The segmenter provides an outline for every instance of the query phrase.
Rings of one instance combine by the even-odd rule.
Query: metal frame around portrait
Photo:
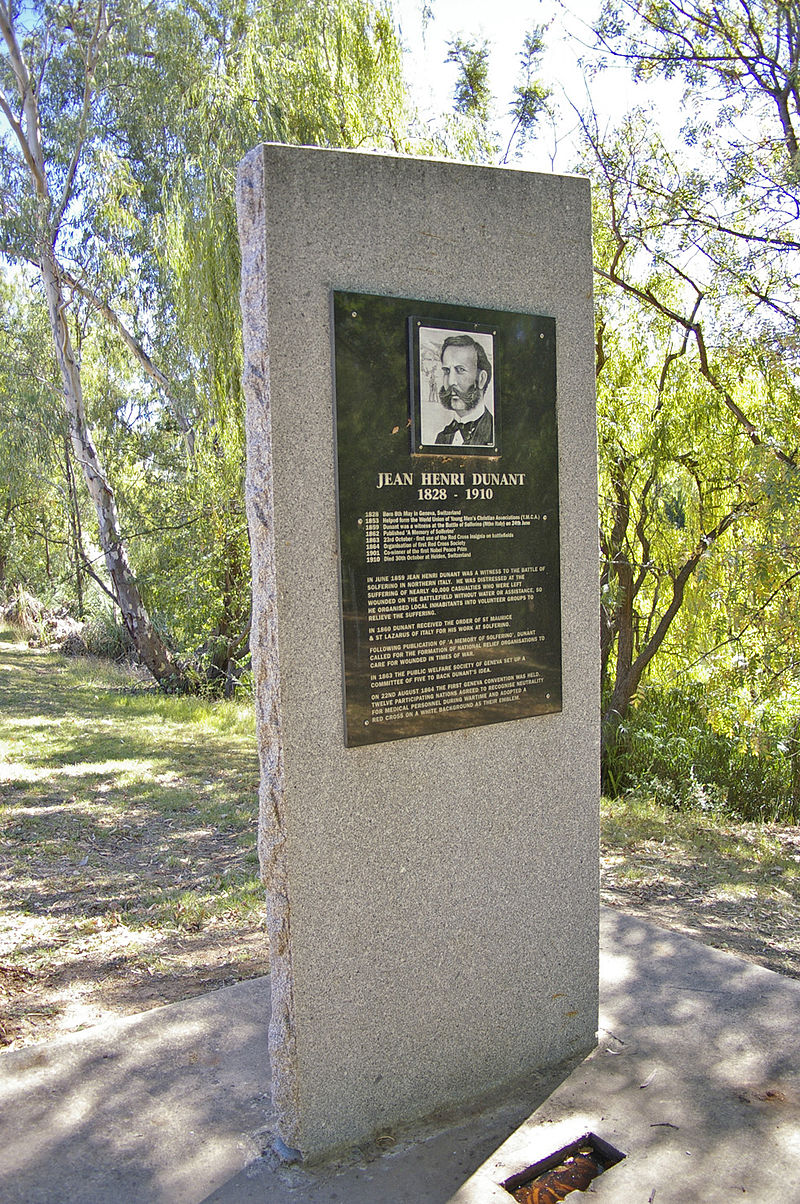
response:
[[[411,426],[411,455],[432,455],[441,456],[450,453],[467,456],[495,457],[501,453],[500,358],[496,325],[461,321],[432,316],[415,314],[408,317],[410,402]],[[422,402],[422,370],[420,352],[420,330],[422,328],[446,331],[455,333],[489,335],[492,340],[492,366],[493,441],[492,445],[460,445],[454,446],[423,441]]]

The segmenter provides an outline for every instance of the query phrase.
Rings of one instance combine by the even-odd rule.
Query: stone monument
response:
[[[597,1020],[598,902],[597,816],[599,788],[598,573],[590,199],[586,180],[420,159],[269,145],[254,150],[240,166],[237,193],[241,244],[248,448],[247,499],[253,559],[253,646],[261,774],[260,852],[267,885],[273,1007],[270,1032],[274,1098],[282,1141],[309,1160],[394,1125],[472,1103],[524,1077],[578,1058],[593,1046]]]

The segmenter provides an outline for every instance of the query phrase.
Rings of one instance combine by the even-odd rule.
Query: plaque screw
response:
[[[351,311],[351,316],[352,318],[356,318],[358,316],[357,311]]]

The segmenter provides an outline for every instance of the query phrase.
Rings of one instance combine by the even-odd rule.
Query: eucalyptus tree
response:
[[[94,504],[105,562],[124,620],[145,663],[159,681],[180,679],[180,668],[152,625],[132,569],[120,525],[114,489],[100,459],[87,415],[79,353],[71,320],[73,295],[84,291],[83,275],[93,259],[103,259],[100,243],[106,222],[103,210],[107,179],[101,171],[104,152],[112,133],[107,126],[108,100],[128,73],[126,57],[131,48],[132,18],[144,15],[133,6],[109,8],[105,2],[19,5],[15,0],[0,0],[0,27],[5,50],[0,65],[0,109],[6,119],[9,137],[3,140],[0,163],[3,204],[3,252],[36,264],[45,297],[72,450]],[[109,303],[101,299],[100,286],[90,294],[112,314]]]
[[[191,507],[193,479],[218,510],[207,537],[232,548],[237,571],[221,570],[220,607],[230,609],[232,592],[242,620],[247,590],[246,540],[238,495],[242,468],[240,359],[237,307],[238,256],[233,215],[233,182],[237,160],[249,147],[271,138],[340,146],[399,143],[403,106],[397,43],[388,13],[361,0],[310,0],[303,4],[217,0],[185,6],[165,0],[59,0],[53,3],[0,0],[0,24],[5,50],[0,62],[0,108],[7,124],[7,137],[0,141],[1,251],[35,265],[45,294],[73,456],[94,502],[106,567],[124,619],[146,664],[160,681],[187,684],[183,667],[152,627],[118,514],[117,491],[99,454],[89,415],[95,412],[81,365],[79,331],[99,321],[121,341],[139,374],[184,435],[186,505]]]

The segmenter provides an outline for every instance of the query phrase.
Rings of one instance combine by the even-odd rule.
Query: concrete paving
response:
[[[602,921],[601,1031],[597,1051],[559,1081],[530,1081],[490,1108],[411,1132],[384,1136],[385,1149],[367,1145],[324,1167],[280,1166],[267,1154],[273,1138],[266,1043],[270,982],[260,978],[136,1017],[104,1024],[76,1035],[0,1055],[0,1203],[5,1204],[312,1204],[511,1204],[501,1185],[508,1177],[592,1132],[627,1156],[593,1182],[587,1193],[600,1204],[727,1204],[740,1199],[765,1204],[800,1204],[800,983],[622,913],[605,911]]]

